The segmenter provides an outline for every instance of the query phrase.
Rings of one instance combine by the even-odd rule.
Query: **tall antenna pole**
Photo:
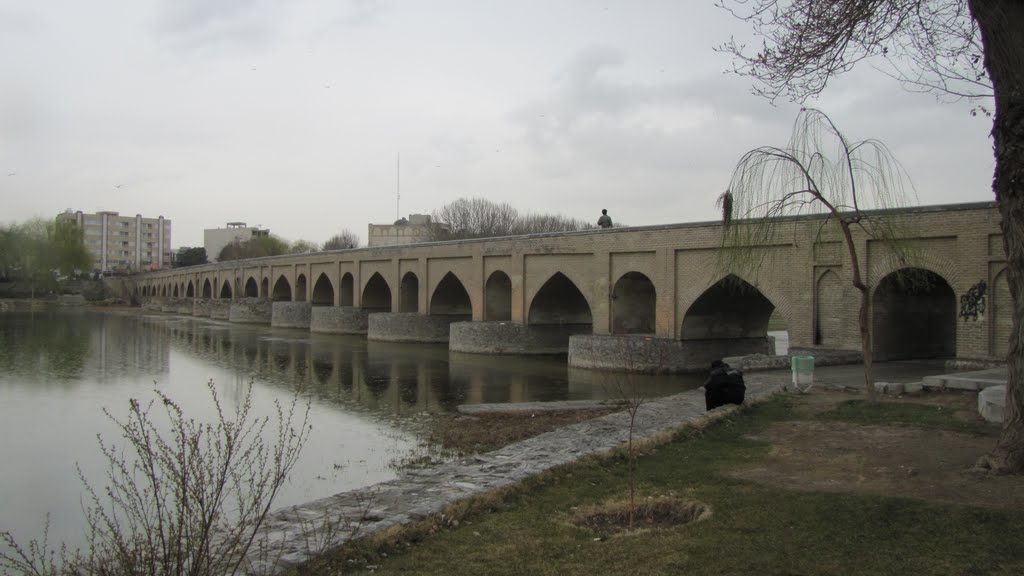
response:
[[[400,151],[397,155],[396,176],[396,222],[400,217]]]

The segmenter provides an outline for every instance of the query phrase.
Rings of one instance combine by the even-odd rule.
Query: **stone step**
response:
[[[922,382],[925,388],[942,390],[947,389],[969,390],[973,391],[982,390],[994,386],[1005,385],[1007,381],[1007,371],[1006,366],[977,371],[929,376],[923,377]]]
[[[1002,385],[992,386],[980,391],[978,395],[978,412],[984,419],[990,422],[1003,423],[1006,394],[1006,385]]]

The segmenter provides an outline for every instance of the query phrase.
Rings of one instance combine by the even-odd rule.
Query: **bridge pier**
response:
[[[452,323],[459,323],[470,319],[468,315],[427,315],[414,312],[410,313],[374,313],[368,315],[367,340],[397,342],[442,343],[449,343],[449,328]]]
[[[272,303],[271,324],[272,327],[290,328],[310,328],[311,312],[312,307],[310,302],[300,302],[278,301]]]
[[[234,301],[230,306],[229,315],[229,321],[239,323],[264,324],[270,324],[271,320],[271,301],[263,298],[242,298]]]
[[[211,305],[212,299],[202,298],[196,298],[193,303],[192,315],[198,317],[211,317]]]
[[[592,324],[540,325],[530,325],[504,321],[453,322],[450,329],[449,350],[457,352],[481,354],[539,355],[566,354],[570,340],[573,335],[591,334]]]
[[[723,357],[756,354],[774,355],[774,339],[769,337],[757,338],[678,340],[647,335],[575,335],[569,338],[568,366],[576,368],[613,371],[647,373],[672,373],[708,371],[712,361]]]
[[[369,314],[366,310],[354,307],[317,306],[312,308],[310,320],[310,331],[318,333],[349,334],[366,334],[368,327],[368,318]]]
[[[230,310],[232,302],[230,299],[213,299],[209,301],[209,316],[214,319],[228,320],[230,316]]]

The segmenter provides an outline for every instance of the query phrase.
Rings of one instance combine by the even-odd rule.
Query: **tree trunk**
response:
[[[877,402],[877,392],[874,384],[873,365],[872,346],[870,328],[869,305],[869,291],[866,285],[860,283],[857,287],[860,292],[860,305],[858,317],[862,348],[864,372],[864,377],[868,401],[873,402]]]
[[[878,401],[874,383],[872,349],[870,328],[869,307],[869,297],[870,291],[868,287],[863,281],[860,269],[860,265],[849,222],[842,219],[841,215],[834,212],[846,243],[851,266],[852,284],[860,293],[860,305],[858,315],[858,319],[862,348],[865,387],[868,399],[872,403]]]
[[[1013,322],[1007,352],[1008,375],[1005,413],[1001,436],[995,450],[979,459],[979,467],[1002,473],[1024,473],[1024,33],[1024,3],[1017,0],[969,0],[969,7],[982,35],[985,66],[993,83],[995,99],[992,134],[995,159],[994,192],[1002,220],[1003,243],[1007,259],[1008,284],[1013,304]]]

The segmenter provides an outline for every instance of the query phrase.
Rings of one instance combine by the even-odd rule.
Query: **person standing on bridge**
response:
[[[611,218],[607,214],[607,209],[602,209],[602,214],[597,221],[597,225],[601,228],[610,228],[613,226]]]

